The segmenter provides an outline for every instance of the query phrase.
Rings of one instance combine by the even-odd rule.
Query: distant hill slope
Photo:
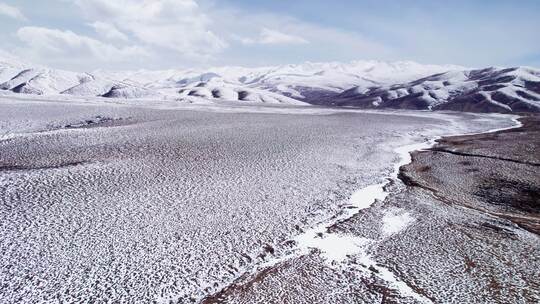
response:
[[[381,86],[374,86],[369,88],[355,87],[333,96],[329,96],[313,102],[323,104],[330,104],[340,106],[356,106],[364,108],[387,108],[433,110],[447,110],[477,112],[540,112],[540,70],[520,67],[518,68],[490,68],[475,70],[446,72],[425,77],[406,83]]]
[[[540,70],[526,67],[508,68],[491,68],[472,70],[453,65],[425,65],[407,61],[402,62],[356,61],[349,63],[310,63],[257,68],[221,67],[202,70],[195,69],[183,70],[115,72],[109,71],[95,71],[91,73],[81,73],[29,66],[22,63],[0,59],[0,89],[15,93],[45,95],[66,95],[130,99],[154,99],[192,102],[201,100],[209,102],[226,101],[253,103],[309,104],[371,108],[416,109],[421,110],[447,110],[477,112],[540,112]]]

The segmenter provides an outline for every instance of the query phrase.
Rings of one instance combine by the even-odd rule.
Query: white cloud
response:
[[[8,16],[8,17],[23,21],[27,19],[20,10],[19,8],[18,8],[4,3],[0,3],[0,15]]]
[[[256,39],[248,38],[240,38],[240,41],[245,44],[305,44],[309,42],[307,40],[299,36],[288,34],[286,34],[276,30],[272,30],[267,28],[263,28],[259,35]]]
[[[209,29],[211,21],[201,10],[196,2],[192,0],[147,0],[143,1],[131,0],[75,0],[76,4],[83,9],[87,18],[99,22],[110,24],[125,32],[132,34],[139,42],[153,47],[170,49],[188,57],[208,57],[220,51],[228,46],[226,42]]]
[[[126,34],[123,33],[117,29],[114,25],[103,22],[96,21],[87,25],[91,26],[98,34],[106,39],[116,41],[128,41],[129,39]]]
[[[232,64],[253,65],[281,64],[286,62],[344,60],[363,58],[388,59],[390,51],[387,47],[356,33],[332,27],[323,26],[283,15],[255,13],[239,9],[217,6],[208,1],[178,0],[63,0],[73,3],[73,8],[78,9],[80,15],[75,20],[83,19],[78,25],[88,25],[96,32],[83,36],[68,29],[53,29],[49,27],[24,27],[16,34],[25,46],[16,50],[22,57],[53,66],[78,69],[106,68],[111,69],[153,68],[157,69],[199,65],[228,65]],[[257,52],[245,45],[257,46]]]
[[[18,37],[26,46],[20,50],[21,53],[38,60],[45,62],[68,61],[74,62],[79,61],[82,63],[90,61],[97,61],[103,63],[126,61],[143,56],[149,55],[143,48],[137,46],[117,47],[86,36],[79,35],[71,31],[65,31],[40,27],[22,27],[16,33]]]
[[[281,43],[280,56],[272,56],[276,53],[274,48],[259,48],[256,54],[250,53],[248,57],[244,54],[237,55],[237,52],[228,52],[228,59],[233,58],[233,64],[251,64],[256,63],[262,65],[309,61],[330,61],[335,60],[342,61],[362,59],[371,59],[390,60],[396,58],[396,50],[375,40],[356,32],[348,31],[340,28],[323,26],[283,15],[269,14],[248,14],[243,10],[230,10],[212,11],[212,17],[222,21],[217,32],[243,45],[259,45],[264,46],[273,43]],[[286,52],[285,47],[294,47],[294,51]]]
[[[0,48],[0,64],[4,66],[9,66],[21,68],[25,68],[27,65],[27,63],[23,62],[23,60],[9,51]]]

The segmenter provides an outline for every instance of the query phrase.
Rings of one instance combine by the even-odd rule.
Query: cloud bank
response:
[[[328,11],[326,2],[319,0],[303,0],[285,5],[278,2],[251,3],[235,0],[55,0],[47,1],[17,0],[16,5],[0,2],[0,16],[4,26],[0,28],[0,37],[3,41],[2,48],[28,61],[66,69],[89,70],[98,68],[117,69],[162,69],[197,66],[226,65],[269,65],[309,61],[346,61],[358,59],[397,60],[413,60],[425,63],[452,63],[471,66],[504,65],[540,62],[540,43],[534,37],[540,22],[535,16],[533,8],[525,9],[535,3],[527,0],[519,7],[497,2],[488,7],[474,1],[459,0],[446,4],[451,10],[439,5],[421,0],[413,5],[400,5],[384,0],[375,4],[365,0],[352,1]]]

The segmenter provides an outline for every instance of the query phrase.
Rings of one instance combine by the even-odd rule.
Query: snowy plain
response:
[[[156,101],[106,100],[102,98],[44,98],[0,96],[0,231],[3,237],[0,244],[1,301],[22,303],[91,302],[196,302],[218,291],[246,273],[253,273],[292,254],[301,256],[303,251],[319,248],[323,259],[335,264],[351,255],[370,261],[363,251],[365,240],[356,241],[347,235],[328,235],[327,243],[316,240],[318,229],[370,206],[365,199],[385,199],[380,190],[406,159],[409,151],[426,146],[437,136],[483,131],[514,126],[513,117],[508,115],[333,109],[312,106],[212,104],[183,104]],[[395,234],[415,220],[412,216],[387,210],[384,234]],[[400,286],[394,274],[380,268],[381,278]],[[323,249],[334,249],[337,241],[342,252]],[[401,286],[404,293],[411,291]]]

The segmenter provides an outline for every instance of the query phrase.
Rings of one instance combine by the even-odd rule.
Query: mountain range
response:
[[[22,63],[14,60],[0,59],[0,90],[10,93],[53,96],[57,95],[130,99],[155,99],[194,103],[227,102],[286,104],[309,104],[366,108],[374,109],[381,108],[427,110],[448,110],[474,112],[540,112],[540,70],[529,67],[514,67],[510,68],[494,67],[474,69],[453,65],[428,65],[407,61],[393,62],[371,61],[356,61],[348,63],[309,63],[256,68],[224,67],[201,69],[150,71],[109,71],[99,70],[88,73],[66,71]]]

